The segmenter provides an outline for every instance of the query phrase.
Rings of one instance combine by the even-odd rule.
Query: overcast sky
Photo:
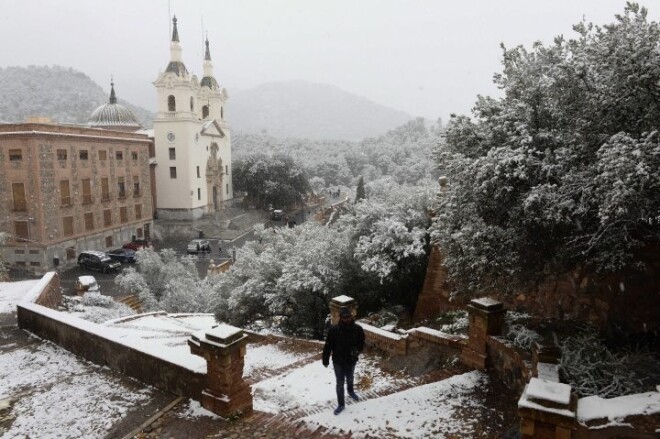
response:
[[[184,61],[189,71],[201,77],[204,30],[208,33],[216,78],[230,92],[253,87],[266,82],[296,79],[333,84],[345,90],[417,116],[446,119],[450,113],[468,113],[478,94],[497,94],[491,76],[500,69],[501,41],[508,47],[520,44],[528,46],[535,41],[550,42],[555,35],[573,36],[572,25],[584,18],[597,24],[612,23],[615,14],[624,12],[625,0],[323,0],[15,0],[0,0],[0,34],[3,44],[0,66],[57,65],[72,67],[85,73],[109,91],[109,77],[114,74],[117,96],[155,111],[155,89],[151,84],[169,61],[169,13],[177,14]],[[660,20],[660,1],[645,0],[639,3],[648,7],[650,19]]]

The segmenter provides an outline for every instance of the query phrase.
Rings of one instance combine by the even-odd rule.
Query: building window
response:
[[[83,204],[90,204],[93,202],[93,198],[91,192],[91,180],[89,179],[84,179],[81,181],[82,185],[82,200]]]
[[[101,196],[102,201],[109,201],[110,199],[109,184],[109,178],[107,177],[102,177],[101,180]]]
[[[120,219],[121,223],[125,223],[128,222],[128,214],[127,207],[121,207],[120,210]]]
[[[229,194],[229,186],[230,185],[226,184],[226,194]]]
[[[142,206],[139,204],[135,204],[134,208],[135,212],[135,219],[137,220],[141,219],[142,213]]]
[[[133,195],[134,197],[138,197],[141,195],[140,190],[140,185],[139,176],[133,176]]]
[[[177,172],[176,167],[170,167],[170,178],[172,179],[176,179],[177,177]]]
[[[105,247],[108,248],[113,246],[113,237],[111,236],[106,236],[105,239]]]
[[[198,200],[201,200],[201,190],[199,187],[197,190]]]
[[[171,160],[175,160],[176,158],[176,152],[175,148],[171,147],[173,148],[169,148],[169,159]]]
[[[89,212],[91,213],[85,213],[84,216],[85,229],[86,231],[90,231],[94,229],[94,222],[93,213]]]
[[[194,102],[193,97],[190,97],[190,110],[191,112],[194,111]]]
[[[72,236],[74,233],[73,220],[73,216],[67,216],[69,217],[64,217],[62,218],[63,224],[63,232],[64,236]]]
[[[8,153],[9,155],[9,160],[12,161],[21,161],[22,159],[22,150],[20,149],[9,149]]]
[[[61,206],[70,206],[71,204],[70,187],[69,180],[62,180],[61,179],[60,184]]]
[[[221,107],[221,119],[224,119],[224,110],[222,106]]]
[[[28,221],[14,221],[15,238],[20,239],[29,240],[29,230]]]
[[[174,96],[173,95],[169,95],[168,98],[168,111],[176,111],[176,101]]]
[[[120,161],[123,160],[123,151],[117,151],[116,150],[115,155],[116,160]]]
[[[67,150],[65,149],[58,149],[57,152],[57,159],[60,160],[67,160],[67,155],[68,157]]]
[[[133,161],[137,161],[138,159],[138,153],[136,151],[132,151],[131,154],[131,158]]]
[[[202,118],[205,119],[209,116],[209,107],[208,105],[204,105],[202,108]]]
[[[197,174],[197,178],[201,178],[200,172],[200,168],[198,165],[196,168]]]
[[[75,249],[74,247],[67,247],[65,251],[67,260],[71,260],[76,258],[76,254]]]
[[[105,150],[99,150],[98,153],[99,160],[103,161],[107,160],[107,151]]]
[[[228,165],[225,165],[225,174],[228,174]]]
[[[104,223],[104,227],[108,227],[112,225],[112,210],[110,209],[106,209],[103,211]]]
[[[136,229],[137,238],[141,239],[142,237],[143,239],[143,230],[141,227]]]
[[[27,211],[27,204],[25,194],[25,188],[23,183],[12,183],[13,207],[13,211]]]
[[[82,160],[88,160],[88,151],[86,150],[80,150],[79,153],[79,159]]]
[[[118,177],[117,182],[118,194],[118,198],[122,199],[126,197],[126,194],[124,177]]]

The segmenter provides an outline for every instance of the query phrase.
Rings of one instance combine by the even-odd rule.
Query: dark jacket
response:
[[[337,363],[341,365],[351,365],[357,362],[358,357],[364,348],[365,338],[363,328],[353,322],[346,324],[341,322],[337,325],[331,326],[328,332],[323,351],[323,356],[322,360],[324,365],[329,364],[330,355],[332,355],[333,363]]]

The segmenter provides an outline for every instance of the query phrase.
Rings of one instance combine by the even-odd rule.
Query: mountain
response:
[[[248,133],[258,134],[263,133],[279,138],[290,137],[320,140],[325,139],[358,140],[368,137],[380,135],[401,125],[412,119],[411,115],[373,102],[365,98],[346,92],[335,86],[296,80],[292,81],[266,83],[251,89],[231,93],[227,106],[227,118],[233,130]]]
[[[31,66],[0,68],[0,101],[0,122],[24,122],[29,116],[41,116],[48,117],[56,122],[65,123],[85,124],[94,109],[100,105],[108,102],[109,94],[85,74],[70,68],[66,68],[58,66]],[[153,127],[153,114],[146,110],[119,99],[118,102],[130,109],[145,128]],[[121,89],[117,90],[117,95],[121,95]]]

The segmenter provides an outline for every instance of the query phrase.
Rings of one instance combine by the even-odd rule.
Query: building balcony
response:
[[[84,194],[83,193],[82,200],[83,205],[91,204],[93,203],[93,199],[92,195]]]
[[[61,197],[61,207],[68,207],[72,205],[71,198],[70,196],[65,196],[67,197]]]
[[[105,202],[110,201],[111,198],[110,193],[102,193],[101,197],[101,201]]]

